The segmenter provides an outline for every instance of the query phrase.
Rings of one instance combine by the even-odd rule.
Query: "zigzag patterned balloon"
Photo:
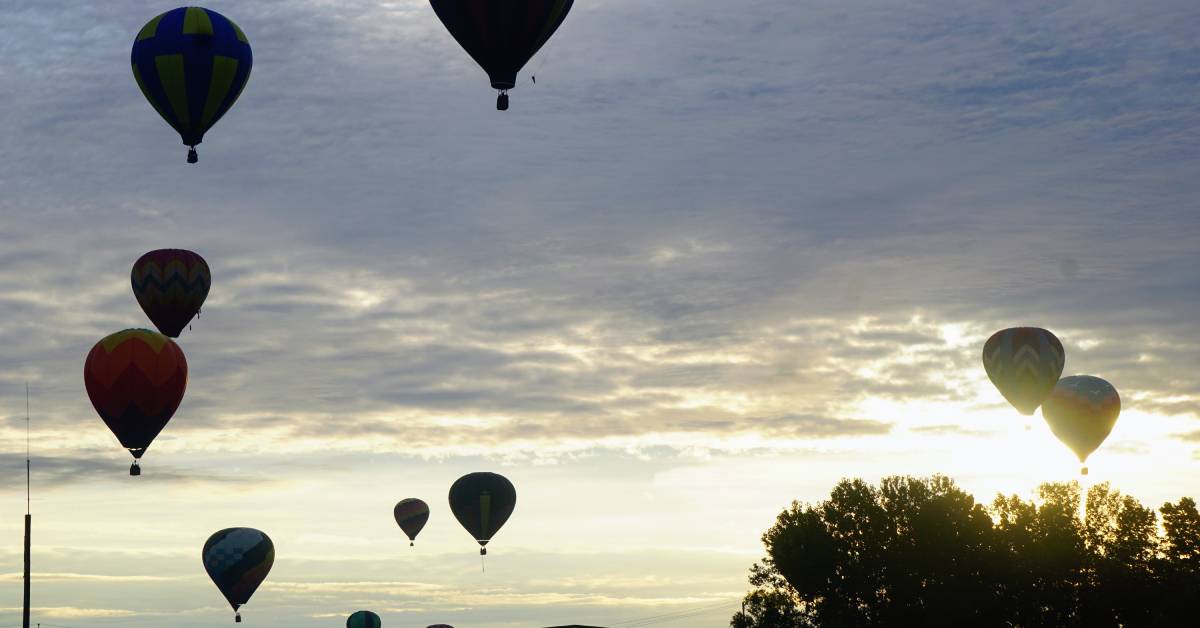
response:
[[[1009,403],[1024,415],[1032,415],[1052,391],[1062,373],[1065,363],[1065,354],[1062,344],[1055,335],[1044,329],[1032,327],[1020,327],[1001,330],[990,337],[983,348],[983,364],[989,378]]]
[[[139,304],[154,324],[163,334],[173,338],[177,337],[199,311],[207,296],[211,283],[211,274],[206,261],[199,255],[191,251],[179,249],[161,249],[147,252],[134,263],[131,273],[132,288]]]

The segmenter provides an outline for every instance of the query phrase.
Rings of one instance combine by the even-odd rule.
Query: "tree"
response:
[[[1085,508],[1079,483],[1041,485],[1036,502],[1000,494],[988,509],[943,476],[929,478],[887,477],[876,487],[857,479],[838,482],[827,500],[816,505],[793,503],[762,537],[767,556],[750,570],[751,592],[745,597],[745,610],[732,617],[732,628],[781,628],[885,626],[1159,626],[1192,625],[1194,618],[1189,608],[1200,595],[1200,514],[1191,498],[1162,506],[1163,533],[1155,512],[1104,484],[1089,489]]]

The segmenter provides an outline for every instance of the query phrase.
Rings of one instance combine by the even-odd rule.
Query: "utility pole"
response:
[[[30,628],[30,562],[31,530],[31,496],[29,431],[30,427],[29,400],[29,386],[26,382],[27,430],[27,457],[26,461],[27,481],[27,510],[24,521],[24,573],[23,628]]]

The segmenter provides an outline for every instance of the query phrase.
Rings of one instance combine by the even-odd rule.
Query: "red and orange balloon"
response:
[[[129,450],[135,459],[130,471],[131,475],[140,475],[138,460],[170,420],[181,403],[187,384],[188,372],[186,359],[181,349],[166,336],[144,329],[128,329],[105,337],[93,347],[84,364],[84,381],[90,399],[98,414],[124,447]]]

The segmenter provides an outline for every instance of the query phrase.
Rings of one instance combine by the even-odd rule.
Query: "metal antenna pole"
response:
[[[30,562],[31,530],[31,496],[29,432],[30,428],[29,397],[29,386],[26,382],[27,430],[27,457],[26,461],[27,481],[27,510],[24,521],[24,580],[23,613],[22,628],[30,628]]]

